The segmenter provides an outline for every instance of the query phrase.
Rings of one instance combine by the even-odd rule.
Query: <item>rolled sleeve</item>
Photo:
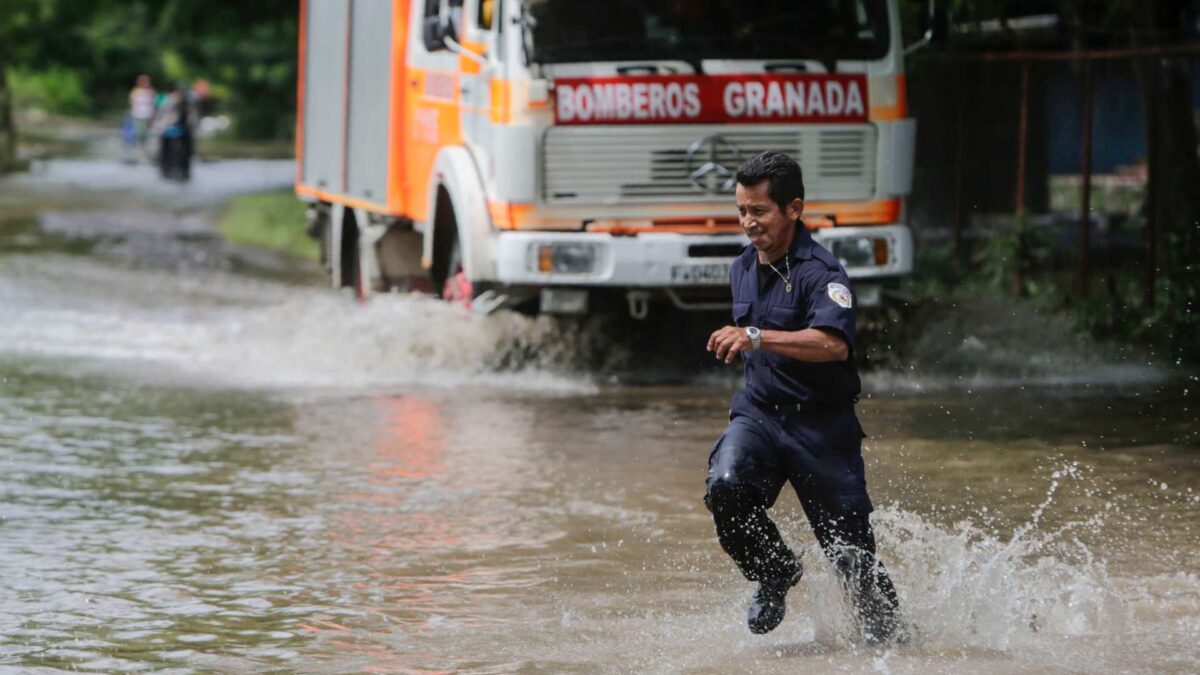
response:
[[[831,272],[817,278],[809,294],[808,327],[833,329],[841,333],[850,348],[853,349],[856,337],[856,300],[848,277],[838,272]]]

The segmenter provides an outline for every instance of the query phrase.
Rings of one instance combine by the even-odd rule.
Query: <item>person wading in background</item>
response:
[[[193,138],[196,117],[186,85],[177,83],[163,101],[159,108],[155,123],[160,135],[159,161],[161,174],[164,178],[182,181],[189,181]]]
[[[736,200],[742,226],[751,242],[731,266],[734,323],[711,334],[706,348],[727,364],[740,354],[745,360],[745,388],[733,396],[729,426],[711,449],[704,502],[714,517],[719,542],[749,580],[759,582],[748,611],[749,630],[761,634],[775,629],[784,619],[786,594],[800,579],[803,567],[767,514],[785,482],[791,482],[824,554],[835,565],[854,604],[863,634],[870,643],[887,643],[898,636],[898,599],[890,578],[877,558],[861,450],[864,434],[854,411],[861,384],[853,359],[855,335],[855,299],[850,281],[839,261],[815,241],[802,222],[804,187],[800,166],[785,154],[767,151],[750,158],[737,170]]]
[[[130,129],[126,142],[133,150],[137,159],[143,160],[147,159],[146,146],[149,137],[151,124],[155,116],[157,93],[152,86],[150,76],[143,74],[137,77],[135,86],[130,92],[128,117]]]

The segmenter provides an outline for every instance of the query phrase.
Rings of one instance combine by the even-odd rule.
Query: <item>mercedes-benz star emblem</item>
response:
[[[719,135],[710,135],[691,144],[686,153],[687,170],[694,188],[700,191],[716,194],[733,190],[735,182],[736,167],[741,161],[741,152],[737,145]],[[735,168],[730,168],[722,162],[730,162]],[[702,157],[706,160],[697,167],[697,163]],[[707,153],[700,152],[707,147]]]

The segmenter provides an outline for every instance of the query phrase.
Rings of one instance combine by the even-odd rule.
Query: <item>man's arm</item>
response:
[[[797,331],[763,330],[760,348],[766,351],[779,354],[800,361],[816,363],[844,361],[848,358],[850,350],[846,341],[836,330],[825,328],[807,328]]]
[[[762,330],[760,349],[802,361],[816,363],[843,361],[849,357],[849,344],[836,330],[824,328],[806,328],[796,331]],[[716,331],[710,336],[707,347],[708,351],[714,352],[717,359],[731,364],[737,354],[751,349],[751,343],[743,327],[727,326]]]

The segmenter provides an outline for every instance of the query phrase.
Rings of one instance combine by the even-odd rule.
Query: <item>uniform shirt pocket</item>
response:
[[[779,330],[795,331],[803,328],[803,322],[806,317],[803,309],[793,305],[779,304],[768,307],[766,313],[766,319],[767,327]]]
[[[732,317],[735,325],[743,327],[749,325],[749,318],[752,306],[752,302],[734,302],[732,305]]]

